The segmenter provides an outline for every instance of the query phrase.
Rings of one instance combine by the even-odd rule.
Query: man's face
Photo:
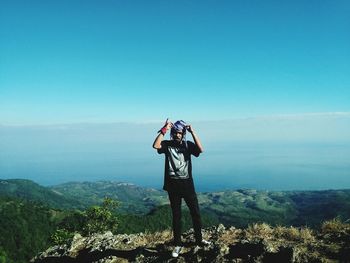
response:
[[[179,132],[177,131],[172,134],[173,140],[178,141],[176,142],[181,142],[183,137],[183,132]]]

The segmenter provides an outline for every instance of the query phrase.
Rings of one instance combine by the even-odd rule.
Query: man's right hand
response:
[[[167,117],[167,119],[164,126],[165,128],[166,126],[167,130],[171,129],[173,125],[173,124]]]
[[[168,118],[165,122],[164,126],[157,132],[161,134],[158,134],[153,144],[153,148],[158,150],[161,149],[161,143],[164,138],[165,133],[166,135],[167,130],[172,129],[170,128],[174,125],[173,124]]]
[[[160,131],[164,136],[168,130],[171,129],[172,125],[173,127],[173,123],[167,118],[164,125]]]

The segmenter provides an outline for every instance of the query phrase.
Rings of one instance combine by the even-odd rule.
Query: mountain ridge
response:
[[[80,231],[80,220],[87,209],[100,206],[104,197],[116,197],[116,192],[125,199],[122,203],[124,208],[113,213],[119,219],[117,234],[154,233],[168,229],[171,225],[171,211],[166,193],[155,189],[145,189],[136,185],[127,183],[106,181],[102,182],[82,182],[69,183],[57,187],[45,187],[29,180],[16,179],[18,180],[0,180],[0,217],[1,221],[0,236],[0,259],[4,256],[16,260],[8,262],[26,262],[38,252],[48,247],[53,234],[58,229],[66,229],[72,232]],[[302,227],[307,226],[317,230],[324,221],[336,218],[345,222],[350,222],[350,190],[304,191],[287,192],[261,191],[250,189],[238,189],[204,193],[198,193],[203,223],[203,227],[207,228],[222,223],[228,227],[234,227],[243,229],[255,224],[268,224],[272,227]],[[191,226],[191,220],[188,210],[184,206],[183,221],[184,230],[188,230]],[[18,253],[17,244],[21,244],[21,253]],[[69,194],[70,190],[76,195]],[[69,192],[63,191],[66,187]]]
[[[266,191],[250,189],[237,189],[220,191],[198,193],[199,203],[203,212],[213,216],[217,221],[229,225],[234,225],[240,227],[246,227],[249,223],[260,222],[266,222],[273,225],[316,225],[320,222],[334,218],[338,216],[345,220],[350,219],[350,189],[337,190],[301,191]],[[72,182],[46,187],[40,185],[30,180],[15,179],[0,180],[0,194],[23,198],[31,201],[40,202],[54,208],[69,209],[84,209],[90,206],[101,204],[105,196],[120,201],[119,212],[126,214],[144,215],[161,206],[170,205],[165,191],[152,188],[141,187],[131,183],[114,181],[78,182]]]
[[[0,194],[4,196],[8,196],[25,199],[30,201],[43,203],[55,208],[83,208],[83,205],[77,200],[71,199],[61,193],[56,192],[46,187],[42,186],[35,182],[31,180],[25,179],[0,179]]]

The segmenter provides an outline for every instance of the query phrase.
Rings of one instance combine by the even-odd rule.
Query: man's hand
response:
[[[186,128],[190,133],[194,133],[194,129],[193,129],[192,125],[187,125]]]
[[[173,123],[167,118],[164,125],[158,132],[161,132],[164,136],[168,130],[171,129],[172,125],[173,127]]]
[[[170,121],[169,120],[168,118],[165,123],[164,128],[165,126],[167,130],[171,129],[173,125],[174,124]]]
[[[187,125],[186,128],[191,134],[194,140],[195,145],[198,147],[200,153],[202,153],[204,150],[201,143],[199,138],[198,137],[195,133],[193,128],[192,125]]]
[[[170,128],[174,125],[173,124],[168,118],[165,122],[164,126],[158,131],[159,134],[157,136],[153,144],[153,148],[156,149],[161,149],[161,143],[164,138],[165,133],[166,135],[167,130],[172,129]]]

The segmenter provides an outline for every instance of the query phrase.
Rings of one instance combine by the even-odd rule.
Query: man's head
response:
[[[182,120],[177,120],[173,125],[171,129],[171,138],[176,141],[178,142],[182,142],[182,140],[184,140],[186,132],[186,123]]]

